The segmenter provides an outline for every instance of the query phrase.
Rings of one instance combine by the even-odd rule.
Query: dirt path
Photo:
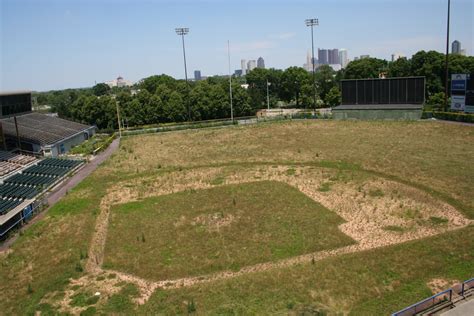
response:
[[[112,142],[106,150],[98,154],[95,158],[80,169],[70,178],[66,182],[62,184],[52,192],[47,197],[48,208],[36,216],[30,221],[21,228],[21,230],[25,230],[33,224],[37,222],[43,218],[51,207],[61,199],[69,190],[73,188],[85,178],[89,175],[104,161],[108,158],[118,149],[119,145],[119,139],[117,138]],[[0,245],[0,252],[6,251],[16,240],[18,238],[18,233]]]

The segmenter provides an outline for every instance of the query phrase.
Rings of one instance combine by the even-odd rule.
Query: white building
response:
[[[116,79],[109,81],[104,82],[111,87],[120,87],[131,86],[134,84],[130,81],[122,79],[124,78],[120,76]]]
[[[348,53],[346,49],[343,49],[339,50],[339,58],[340,64],[342,68],[345,68],[349,62],[348,55]]]
[[[254,60],[249,60],[247,64],[247,72],[249,72],[256,68],[257,66],[256,61]]]
[[[312,62],[311,64],[312,59],[311,52],[309,51],[307,52],[306,63],[303,64],[303,68],[308,71],[312,71]]]
[[[247,71],[247,63],[245,59],[243,59],[242,58],[241,63],[242,76],[246,75]]]

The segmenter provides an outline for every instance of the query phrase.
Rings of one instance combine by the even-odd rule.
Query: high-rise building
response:
[[[370,55],[360,55],[360,59],[363,59],[370,58]]]
[[[467,52],[466,49],[461,49],[460,51],[460,55],[465,56],[467,56]]]
[[[407,57],[401,53],[393,53],[391,56],[391,61],[393,62],[401,58]]]
[[[265,63],[263,58],[261,57],[259,57],[257,61],[257,68],[265,68]]]
[[[194,77],[195,81],[198,81],[202,79],[201,75],[201,71],[199,70],[195,70],[194,73]]]
[[[242,75],[246,75],[247,71],[246,72],[247,68],[247,63],[245,59],[242,59],[241,61],[241,65]]]
[[[337,49],[329,49],[328,52],[328,64],[334,65],[339,64],[340,64],[339,57],[339,50]]]
[[[321,64],[328,64],[328,50],[326,49],[318,49],[318,63]]]
[[[249,72],[256,68],[256,61],[254,60],[249,60],[247,64],[247,72]]]
[[[348,53],[346,49],[342,49],[340,50],[339,51],[339,61],[342,68],[345,68],[349,62],[348,57]]]
[[[461,52],[461,42],[457,41],[459,40],[454,40],[452,43],[451,50],[452,54],[460,54]]]
[[[307,52],[306,63],[303,64],[303,68],[308,71],[312,71],[312,66],[313,68],[312,62],[312,56],[310,51]],[[313,61],[316,65],[317,62],[316,57]]]
[[[242,75],[242,69],[238,69],[234,71],[234,75],[237,77],[241,77]]]

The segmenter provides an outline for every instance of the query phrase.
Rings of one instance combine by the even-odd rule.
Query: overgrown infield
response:
[[[387,314],[428,296],[435,290],[431,284],[450,284],[474,276],[474,202],[473,127],[433,122],[364,122],[300,121],[128,137],[122,139],[119,151],[49,211],[48,215],[30,228],[6,252],[0,253],[0,314],[68,313],[99,314],[333,314],[376,315]]]
[[[311,252],[341,247],[354,243],[352,239],[344,234],[338,229],[338,225],[344,223],[343,219],[289,185],[273,181],[264,181],[235,185],[229,185],[203,190],[189,190],[174,194],[145,199],[141,201],[122,204],[112,209],[107,239],[104,267],[131,273],[138,276],[157,280],[199,275],[225,270],[238,270],[244,266],[291,257]]]

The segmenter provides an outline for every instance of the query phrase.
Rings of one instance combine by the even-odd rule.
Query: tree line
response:
[[[57,112],[59,116],[88,124],[95,124],[100,129],[117,129],[116,108],[118,103],[122,117],[127,126],[136,126],[160,123],[230,118],[229,79],[224,76],[211,77],[201,81],[191,81],[187,83],[183,80],[178,80],[166,75],[155,75],[143,79],[132,87],[112,88],[102,83],[91,88],[54,91],[35,93],[36,102],[40,105],[50,105],[53,112]],[[282,107],[314,108],[339,105],[341,96],[339,85],[341,79],[377,78],[382,73],[389,77],[426,76],[426,94],[427,104],[435,105],[443,103],[445,72],[444,67],[445,55],[434,51],[419,51],[411,59],[401,58],[393,62],[375,58],[368,58],[351,61],[344,70],[335,71],[327,65],[320,66],[315,73],[316,91],[316,104],[314,100],[313,74],[300,67],[290,67],[284,70],[255,68],[244,77],[233,78],[232,88],[234,117],[254,115],[259,109],[266,108],[268,100],[271,108]],[[455,55],[449,55],[449,73],[474,73],[474,57]]]

